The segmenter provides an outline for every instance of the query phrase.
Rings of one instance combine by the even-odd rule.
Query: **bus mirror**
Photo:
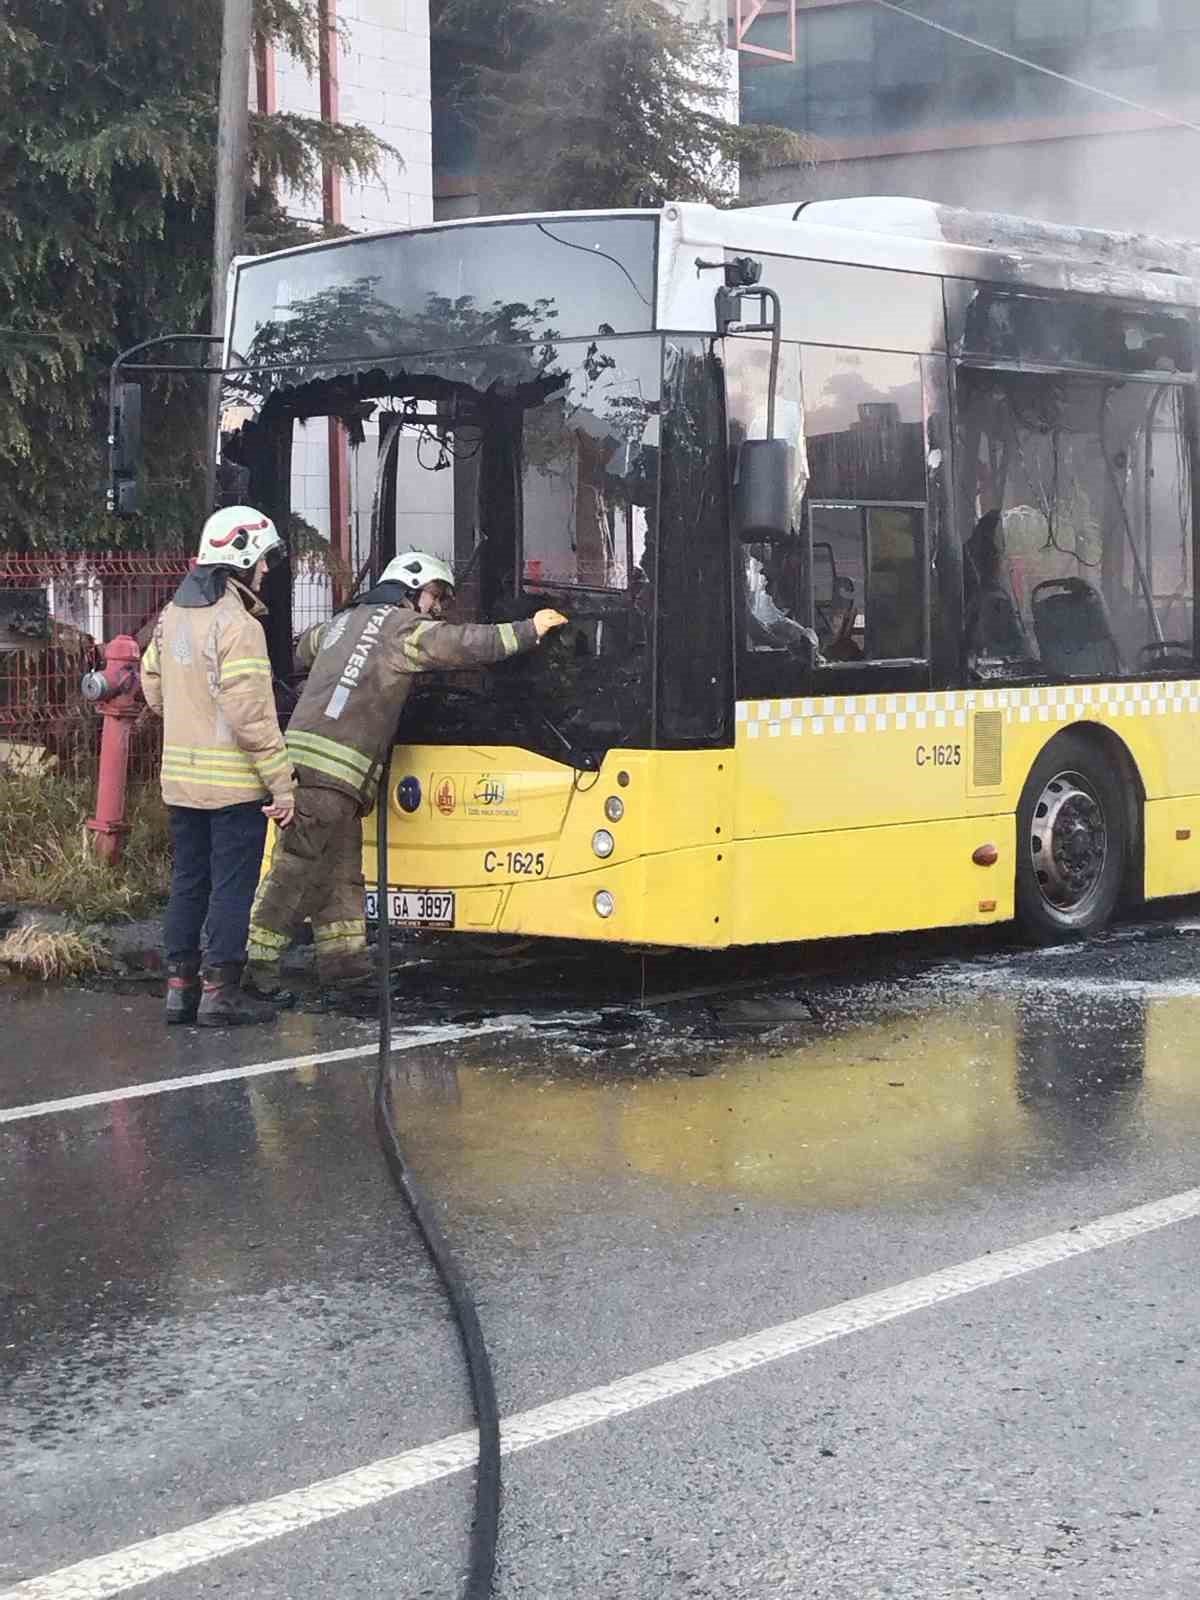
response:
[[[769,541],[789,537],[792,527],[793,452],[790,443],[781,439],[757,439],[744,441],[739,448],[734,487],[734,514],[739,535],[744,542]]]
[[[112,386],[110,409],[110,478],[108,494],[108,508],[111,514],[130,517],[138,510],[138,482],[142,465],[142,390],[139,384],[119,382]]]

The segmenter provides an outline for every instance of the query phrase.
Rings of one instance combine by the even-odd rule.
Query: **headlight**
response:
[[[613,836],[607,829],[600,829],[595,832],[592,838],[592,849],[598,857],[605,859],[611,856],[615,848],[615,841]]]
[[[616,795],[607,798],[604,807],[605,816],[611,823],[617,823],[623,818],[625,809],[623,801]]]
[[[609,891],[601,890],[596,893],[593,901],[594,909],[597,915],[606,919],[612,916],[615,909],[615,899]]]
[[[396,790],[396,801],[400,810],[408,814],[413,814],[420,809],[422,798],[422,791],[419,779],[411,774],[402,779]]]

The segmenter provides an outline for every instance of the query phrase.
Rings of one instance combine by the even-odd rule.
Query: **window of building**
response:
[[[849,6],[815,12],[805,20],[808,110],[807,127],[816,134],[853,137],[871,132],[874,106],[874,9]]]
[[[907,19],[884,13],[876,23],[875,86],[879,126],[897,128],[919,124],[936,116],[941,105],[945,80],[945,37],[917,27]]]
[[[798,9],[797,58],[793,64],[744,56],[741,65],[742,120],[776,123],[833,139],[854,140],[916,128],[995,121],[1095,115],[1095,96],[864,2]],[[1186,91],[1194,82],[1196,64],[1188,40],[1200,33],[1200,9],[1195,0],[921,0],[908,8],[984,43],[1016,52],[1052,69],[1146,98],[1171,83]],[[785,40],[783,14],[766,11],[754,24],[756,41]]]

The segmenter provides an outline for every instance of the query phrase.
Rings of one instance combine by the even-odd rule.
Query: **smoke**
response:
[[[1057,222],[1191,238],[1200,237],[1200,133],[1177,129],[1009,62],[943,40],[932,31],[882,12],[894,26],[927,32],[923,91],[929,96],[903,127],[885,128],[890,113],[880,97],[873,106],[874,126],[860,138],[848,129],[828,144],[834,158],[813,170],[777,169],[754,184],[755,199],[823,199],[854,195],[907,195],[980,210],[1007,211]],[[963,30],[1162,112],[1186,115],[1200,66],[1200,7],[1170,7],[1158,0],[1094,0],[1088,33],[1066,49],[1051,23],[1069,12],[1048,0],[990,0],[988,5],[961,8],[976,13],[976,27],[959,20]],[[976,110],[962,86],[977,77],[987,88]],[[884,34],[877,29],[874,50],[877,76]],[[944,59],[944,73],[932,74],[929,59]],[[944,9],[903,1],[936,17]]]

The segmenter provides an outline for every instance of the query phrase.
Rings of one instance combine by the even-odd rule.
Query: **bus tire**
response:
[[[1034,763],[1021,795],[1017,815],[1016,912],[1021,929],[1035,944],[1046,945],[1091,936],[1109,925],[1127,875],[1131,810],[1125,790],[1122,766],[1086,736],[1070,730],[1054,738]]]

